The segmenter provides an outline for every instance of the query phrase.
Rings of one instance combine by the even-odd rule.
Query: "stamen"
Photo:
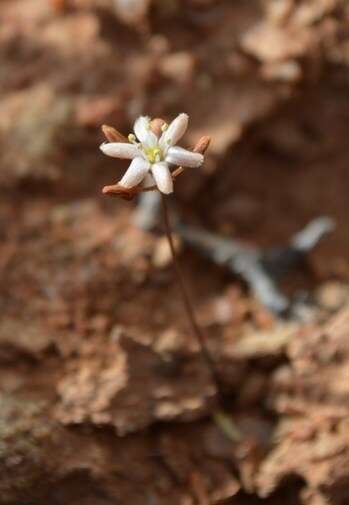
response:
[[[164,123],[161,127],[162,132],[165,132],[168,128],[169,127],[168,123]]]
[[[145,150],[145,153],[150,163],[154,163],[160,161],[161,161],[162,156],[162,152],[160,148],[158,147],[152,147],[154,148],[149,148]]]
[[[130,133],[128,136],[128,139],[130,143],[134,143],[136,140],[136,138],[134,134]]]

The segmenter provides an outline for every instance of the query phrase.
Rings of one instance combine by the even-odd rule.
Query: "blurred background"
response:
[[[349,3],[344,0],[0,0],[0,504],[32,505],[156,505],[269,504],[343,505],[349,501],[349,324],[348,131],[349,107]],[[190,114],[190,125],[182,145],[190,149],[203,134],[213,139],[202,170],[190,169],[176,181],[175,195],[169,202],[173,219],[183,224],[189,236],[176,231],[176,243],[199,320],[227,391],[229,412],[243,435],[239,442],[227,438],[214,420],[216,391],[187,324],[174,279],[170,257],[155,202],[129,202],[101,195],[102,186],[117,182],[128,164],[102,155],[98,147],[104,139],[100,127],[108,123],[127,135],[140,114],[172,120],[180,111]],[[268,304],[240,268],[217,261],[223,238],[252,254],[269,279],[294,249],[287,246],[296,234],[314,220],[327,215],[337,226],[296,263],[278,287],[277,296],[284,296],[289,308],[282,315]],[[193,245],[192,238],[195,231],[209,233],[215,250],[208,253],[201,239]]]

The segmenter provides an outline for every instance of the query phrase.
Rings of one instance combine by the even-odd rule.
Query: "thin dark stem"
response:
[[[173,240],[171,229],[167,204],[165,195],[161,193],[161,196],[163,215],[166,235],[169,243],[178,284],[181,292],[183,303],[185,309],[194,335],[199,345],[202,355],[206,362],[211,374],[214,383],[216,387],[220,402],[222,403],[223,399],[223,390],[221,381],[212,357],[208,349],[202,332],[196,320],[190,298],[183,277],[176,252]]]

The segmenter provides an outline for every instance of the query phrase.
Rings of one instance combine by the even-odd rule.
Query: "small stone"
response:
[[[349,287],[338,282],[328,282],[320,288],[317,294],[317,299],[319,304],[323,307],[331,311],[337,310],[345,304],[348,299],[349,291]]]
[[[312,36],[310,32],[304,29],[303,30],[291,28],[273,26],[265,22],[261,22],[246,32],[246,34],[242,37],[241,44],[243,48],[247,53],[252,55],[261,61],[270,63],[303,56],[309,48],[312,42]]]
[[[167,237],[163,237],[157,240],[153,254],[152,260],[152,264],[157,268],[163,268],[169,265],[172,260],[172,257],[170,247],[168,243]],[[181,242],[178,236],[173,236],[174,246],[177,252],[181,250]]]
[[[190,53],[182,51],[184,52],[178,52],[167,55],[160,60],[160,64],[159,69],[163,76],[173,80],[179,83],[191,82],[194,73],[195,67],[195,61],[193,57]]]
[[[151,0],[114,0],[115,10],[118,17],[123,21],[128,24],[136,25],[137,24],[145,19],[151,4]]]
[[[292,11],[294,4],[293,0],[273,0],[267,4],[267,16],[270,21],[276,25],[281,25],[285,23],[289,17]]]
[[[185,347],[183,339],[179,333],[173,328],[169,328],[169,329],[160,334],[154,345],[154,350],[161,354],[172,354],[179,350],[180,348]]]
[[[296,83],[300,81],[302,77],[302,70],[300,65],[298,62],[290,60],[290,61],[272,63],[264,65],[261,70],[261,73],[264,79],[269,81],[279,81],[289,83]]]

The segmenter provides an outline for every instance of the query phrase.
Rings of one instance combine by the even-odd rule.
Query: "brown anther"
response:
[[[163,125],[167,124],[166,123],[163,119],[159,118],[154,118],[150,123],[150,128],[153,133],[159,138],[160,138],[163,132],[162,129]]]
[[[204,154],[209,146],[211,140],[209,136],[204,136],[200,138],[193,150],[194,152]]]
[[[102,125],[102,127],[101,128],[105,136],[109,142],[128,142],[128,139],[117,130],[114,128],[110,126],[106,125]]]
[[[126,188],[117,183],[113,185],[104,186],[102,190],[102,193],[109,196],[119,196],[126,200],[130,200],[134,198],[142,189],[138,186],[131,188]]]

